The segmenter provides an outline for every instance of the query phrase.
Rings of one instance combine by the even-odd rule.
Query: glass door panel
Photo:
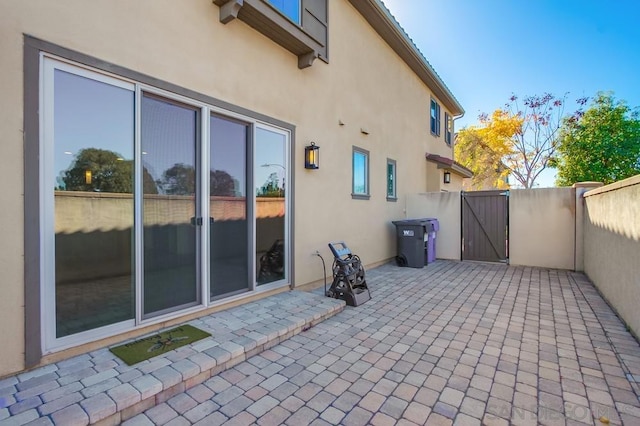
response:
[[[256,202],[255,212],[256,242],[256,278],[257,286],[285,279],[286,263],[286,210],[286,188],[287,164],[286,160],[287,144],[287,138],[285,134],[257,127],[255,136],[254,179]]]
[[[48,176],[49,182],[55,182],[53,189],[55,238],[55,336],[59,338],[134,318],[133,205],[134,91],[55,68],[53,72],[53,176]]]
[[[200,300],[199,277],[198,222],[196,193],[198,189],[197,156],[197,147],[199,132],[199,109],[145,93],[141,103],[141,132],[143,204],[143,317],[150,317],[198,304]]]
[[[210,169],[209,173],[210,191],[210,239],[209,243],[210,261],[210,291],[212,300],[249,290],[249,253],[246,188],[248,124],[214,115],[210,118]]]

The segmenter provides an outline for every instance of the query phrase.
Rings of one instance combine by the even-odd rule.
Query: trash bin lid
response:
[[[437,223],[437,219],[431,218],[421,218],[419,219],[407,219],[395,221],[392,221],[393,224],[397,226],[427,226],[427,224],[431,221],[436,221]]]

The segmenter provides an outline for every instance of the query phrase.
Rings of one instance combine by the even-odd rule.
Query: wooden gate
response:
[[[462,259],[467,260],[498,262],[508,262],[508,191],[484,191],[462,192]]]

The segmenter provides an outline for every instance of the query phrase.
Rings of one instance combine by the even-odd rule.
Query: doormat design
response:
[[[182,325],[182,326],[115,347],[109,349],[110,351],[120,358],[129,366],[165,353],[188,344],[205,338],[211,336],[211,334],[190,325]]]

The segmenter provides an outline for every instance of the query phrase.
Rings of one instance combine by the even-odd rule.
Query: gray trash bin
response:
[[[406,266],[416,268],[422,268],[426,264],[435,261],[435,237],[436,233],[439,229],[439,223],[437,219],[433,218],[425,218],[421,219],[415,219],[395,221],[391,222],[396,226],[397,234],[397,255],[396,260],[399,266]]]

